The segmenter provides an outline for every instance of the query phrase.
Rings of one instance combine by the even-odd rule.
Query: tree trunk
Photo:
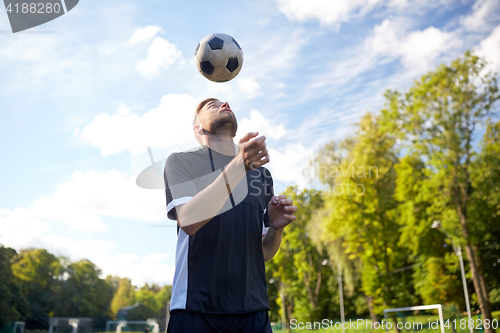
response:
[[[373,325],[377,322],[377,318],[374,312],[373,305],[373,297],[369,296],[367,296],[367,300],[369,312],[372,322]]]
[[[292,315],[293,301],[290,301],[286,307],[286,311],[288,319],[289,320],[285,321],[285,325],[288,333],[291,333],[291,329],[289,324],[290,320],[292,317]]]
[[[485,333],[495,333],[495,329],[491,327],[492,317],[488,302],[488,298],[484,297],[486,290],[483,291],[481,280],[482,276],[478,270],[478,264],[476,260],[480,261],[479,260],[473,247],[470,243],[466,219],[460,206],[458,206],[458,210],[460,218],[460,222],[462,227],[462,233],[466,241],[466,252],[468,259],[470,263],[470,267],[473,279],[473,283],[477,298],[478,298],[479,306],[481,311],[483,324],[487,319],[490,323],[489,328],[484,328]]]
[[[474,287],[479,304],[482,316],[483,324],[487,319],[490,323],[489,328],[484,328],[486,333],[495,333],[495,330],[491,326],[492,319],[491,312],[489,308],[488,300],[485,299],[481,285],[481,278],[479,273],[477,267],[475,252],[471,245],[468,243],[466,246],[466,251],[470,264]]]
[[[398,324],[396,316],[393,312],[391,316],[392,317],[394,324],[394,328],[396,332],[396,333],[400,333],[400,329],[399,329],[397,324]]]
[[[477,261],[479,275],[481,288],[483,292],[483,296],[487,304],[489,305],[489,298],[486,285],[483,274],[483,268],[482,261],[478,253],[478,249],[476,245],[473,247],[476,257],[476,263]]]

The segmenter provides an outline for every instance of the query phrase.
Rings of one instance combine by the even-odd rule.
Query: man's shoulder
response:
[[[186,162],[194,160],[205,157],[207,152],[207,150],[205,146],[200,146],[195,148],[188,150],[180,152],[175,152],[171,153],[167,159],[167,160],[166,164],[180,162]]]

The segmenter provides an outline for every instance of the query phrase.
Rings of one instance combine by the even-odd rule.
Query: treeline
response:
[[[385,107],[379,112],[365,114],[356,125],[355,133],[341,141],[329,143],[316,152],[309,169],[321,190],[299,190],[289,187],[286,192],[298,206],[297,220],[285,229],[281,250],[267,265],[267,278],[272,282],[269,287],[273,320],[278,321],[283,309],[288,322],[292,317],[302,321],[320,321],[324,318],[340,318],[338,276],[340,270],[343,280],[346,317],[374,317],[382,315],[383,309],[435,303],[454,305],[462,312],[465,308],[459,261],[453,250],[462,250],[465,264],[472,311],[480,311],[483,319],[491,319],[491,311],[500,309],[500,123],[493,120],[494,106],[499,97],[496,74],[486,72],[486,62],[468,51],[464,56],[425,75],[405,92],[387,91]]]
[[[149,318],[156,318],[165,313],[167,303],[170,298],[171,286],[145,285],[139,289],[133,286],[129,279],[108,276],[104,279],[100,277],[101,271],[97,266],[88,260],[83,260],[72,262],[63,257],[57,257],[43,249],[28,249],[17,252],[13,249],[0,246],[0,329],[9,322],[20,320],[25,321],[26,329],[32,330],[37,329],[48,330],[50,317],[88,317],[93,318],[94,331],[105,330],[106,321],[114,319],[119,309],[139,302],[142,306],[133,314],[134,318],[126,318],[130,320],[145,320]]]

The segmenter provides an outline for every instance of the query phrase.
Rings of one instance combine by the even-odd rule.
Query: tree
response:
[[[56,289],[59,284],[63,268],[58,258],[43,249],[27,249],[19,252],[12,260],[12,271],[18,285],[25,296],[29,304],[28,315],[26,322],[26,328],[31,329],[47,329],[49,314],[55,307],[57,297]]]
[[[442,246],[445,241],[445,235],[441,232],[430,228],[434,214],[433,206],[435,191],[439,190],[434,187],[434,183],[426,182],[427,176],[430,171],[425,165],[420,156],[414,154],[401,157],[395,168],[397,172],[396,186],[394,198],[399,202],[398,211],[401,234],[399,244],[409,249],[416,260],[414,275],[416,293],[422,297],[424,304],[454,304],[458,307],[465,309],[465,305],[461,283],[460,271],[457,258],[449,245],[448,250]]]
[[[388,107],[382,111],[382,121],[385,129],[395,134],[403,143],[408,155],[419,155],[429,169],[425,179],[426,187],[434,189],[434,199],[429,208],[431,218],[442,220],[444,228],[451,234],[456,244],[462,244],[465,249],[470,265],[474,287],[484,320],[491,320],[491,313],[483,275],[481,271],[482,261],[474,247],[471,231],[471,223],[469,219],[472,187],[472,167],[474,160],[473,140],[476,128],[491,112],[493,104],[499,97],[496,79],[491,73],[485,73],[485,61],[467,51],[464,57],[456,60],[449,66],[442,64],[436,70],[425,75],[411,87],[407,93],[403,95],[396,91],[388,91],[386,95]],[[491,327],[487,332],[495,332]]]
[[[373,300],[371,296],[367,296],[360,291],[362,263],[358,256],[358,258],[349,257],[343,246],[345,239],[341,237],[335,239],[331,237],[326,237],[323,221],[331,214],[331,210],[323,206],[314,213],[308,226],[309,235],[314,245],[321,251],[326,251],[329,259],[328,262],[334,271],[340,272],[342,280],[342,287],[346,292],[347,299],[344,302],[344,307],[345,313],[351,313],[357,315],[364,315],[368,309],[373,322],[377,321],[372,304]],[[312,175],[321,183],[327,194],[341,185],[338,176],[347,174],[350,170],[343,170],[342,163],[343,159],[348,158],[354,147],[355,143],[354,138],[348,137],[338,143],[332,141],[326,144],[315,153],[309,164],[312,171]],[[350,299],[355,299],[356,304],[351,311],[349,311]],[[366,304],[361,300],[365,298]]]
[[[10,248],[6,248],[2,245],[0,248],[0,296],[1,294],[0,303],[0,331],[7,322],[12,321],[20,320],[22,316],[26,314],[28,306],[27,301],[17,284],[15,282],[11,267],[11,259],[17,255],[16,251]]]
[[[359,258],[362,263],[362,287],[366,295],[373,297],[373,304],[375,312],[380,314],[383,308],[415,304],[417,299],[414,295],[412,276],[405,268],[412,262],[408,251],[399,245],[400,228],[398,224],[397,203],[394,197],[396,174],[395,167],[398,152],[395,148],[395,138],[380,129],[380,120],[368,112],[360,121],[356,135],[352,141],[352,148],[341,160],[340,164],[332,175],[335,179],[334,184],[324,198],[325,208],[330,213],[322,220],[322,228],[325,232],[324,237],[333,240],[343,240],[342,246],[351,259]]]
[[[489,294],[491,304],[500,305],[500,281],[498,278],[498,266],[500,262],[500,150],[500,121],[494,124],[490,121],[487,121],[487,125],[483,140],[480,145],[481,150],[473,164],[471,177],[472,181],[471,205],[469,222],[473,241],[483,264],[480,269],[483,273],[484,279],[486,286],[490,287]]]
[[[104,280],[100,278],[101,271],[97,266],[88,260],[84,259],[77,262],[70,263],[65,271],[66,277],[59,290],[59,301],[54,311],[57,315],[71,317],[78,316],[93,317],[97,319],[110,314],[110,304],[114,292],[113,287]]]
[[[126,278],[119,279],[119,285],[112,299],[111,304],[111,310],[113,315],[116,316],[117,312],[122,308],[131,305],[135,303],[135,288],[132,284],[130,279]]]
[[[269,277],[278,282],[280,286],[270,286],[269,292],[276,293],[281,293],[283,287],[286,299],[287,309],[283,310],[281,296],[275,297],[271,294],[270,299],[274,300],[282,312],[285,311],[288,319],[295,318],[300,321],[318,321],[328,315],[330,308],[331,293],[327,288],[327,283],[332,275],[332,271],[325,261],[327,257],[326,253],[318,251],[310,239],[307,226],[311,221],[312,214],[322,206],[321,194],[314,191],[304,190],[300,192],[296,187],[288,187],[285,193],[291,199],[298,208],[296,215],[297,219],[285,229],[280,249],[273,259],[266,264]]]

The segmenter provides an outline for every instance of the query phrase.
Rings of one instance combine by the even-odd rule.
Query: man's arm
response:
[[[269,162],[269,158],[267,150],[265,146],[265,137],[263,136],[251,141],[248,141],[259,133],[249,133],[240,140],[240,152],[227,166],[221,174],[208,186],[197,194],[185,204],[176,207],[177,215],[177,221],[180,228],[189,235],[192,235],[212,219],[220,211],[230,194],[236,187],[239,182],[246,174],[246,172],[253,168],[257,168]]]
[[[274,257],[278,250],[281,244],[283,229],[277,230],[271,226],[266,234],[263,238],[262,243],[263,252],[264,256],[264,261],[268,261]]]
[[[297,218],[293,215],[297,210],[297,206],[293,206],[293,201],[284,195],[272,197],[268,205],[270,221],[270,226],[268,231],[262,241],[263,252],[265,261],[272,259],[280,247],[283,231],[286,226]]]

